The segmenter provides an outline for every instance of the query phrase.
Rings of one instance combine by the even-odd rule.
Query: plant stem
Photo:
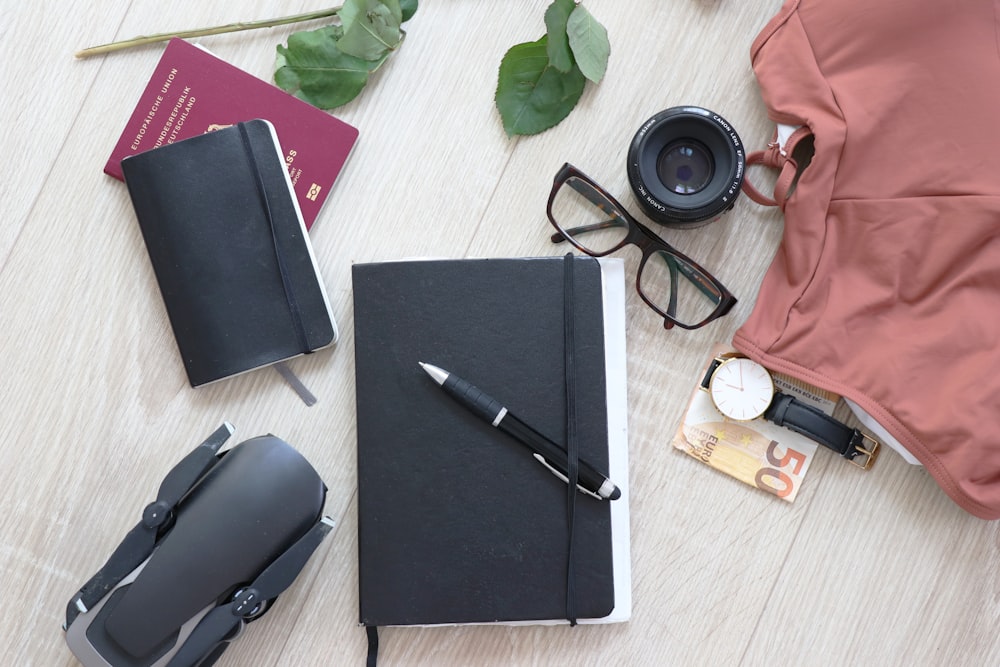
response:
[[[275,27],[294,23],[333,17],[342,7],[338,6],[330,9],[273,19],[249,22],[239,22],[216,27],[185,31],[161,33],[147,36],[140,36],[131,39],[83,49],[74,55],[78,58],[84,58],[148,44],[165,41],[175,37],[190,38],[256,29]]]

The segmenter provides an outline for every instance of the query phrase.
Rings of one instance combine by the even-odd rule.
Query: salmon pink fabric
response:
[[[784,204],[785,226],[781,245],[763,281],[754,311],[734,337],[735,347],[764,365],[834,391],[855,402],[922,463],[947,494],[966,511],[986,519],[1000,518],[1000,42],[1000,0],[789,0],[753,43],[752,62],[770,118],[777,124],[806,127],[814,142],[814,154]]]

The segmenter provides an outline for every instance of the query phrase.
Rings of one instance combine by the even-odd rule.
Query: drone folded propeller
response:
[[[263,615],[281,592],[290,586],[334,524],[322,514],[327,488],[315,470],[291,445],[272,435],[254,437],[220,453],[220,449],[234,431],[227,422],[184,458],[164,477],[155,500],[144,509],[141,521],[131,529],[100,570],[71,598],[66,610],[65,636],[69,647],[85,667],[207,667],[214,664],[247,623]]]

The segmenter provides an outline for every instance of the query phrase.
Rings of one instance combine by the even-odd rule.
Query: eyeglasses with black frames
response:
[[[610,194],[575,167],[567,163],[557,172],[548,201],[547,212],[550,222],[559,231],[550,238],[555,244],[567,240],[579,250],[594,257],[606,256],[628,245],[636,245],[643,252],[636,276],[637,291],[646,304],[664,318],[664,328],[669,329],[675,325],[687,329],[698,328],[728,313],[738,300],[718,280],[689,258],[675,249],[626,211]]]

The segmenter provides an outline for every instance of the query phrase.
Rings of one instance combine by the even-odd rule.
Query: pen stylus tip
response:
[[[620,489],[616,487],[609,497],[609,500],[616,500],[621,497],[621,493]]]
[[[443,385],[450,375],[447,372],[433,365],[422,362],[418,362],[422,369],[436,381],[439,385]]]

